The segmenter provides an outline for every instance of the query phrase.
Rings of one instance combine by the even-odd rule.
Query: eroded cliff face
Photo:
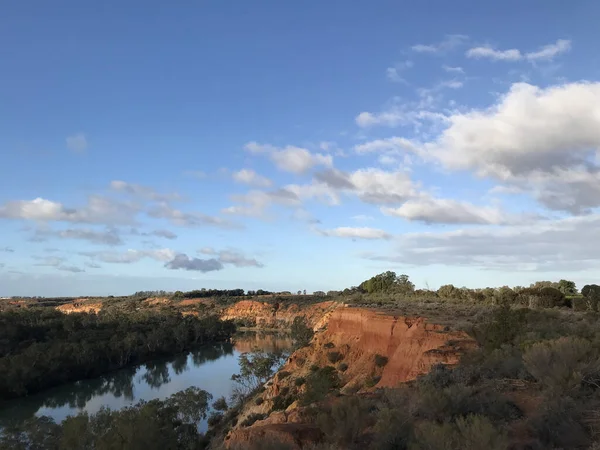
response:
[[[476,342],[464,332],[452,331],[445,327],[428,323],[425,318],[411,318],[380,313],[373,310],[358,308],[338,308],[330,313],[326,330],[316,334],[311,344],[293,353],[283,367],[274,377],[262,395],[263,403],[258,405],[250,401],[240,419],[254,413],[270,414],[275,397],[283,393],[288,393],[296,398],[302,396],[305,386],[296,386],[295,379],[310,376],[311,367],[335,366],[342,385],[341,392],[348,394],[367,392],[379,387],[394,387],[401,383],[413,380],[422,374],[428,373],[433,365],[440,363],[452,366],[458,363],[461,356],[465,351],[476,346]],[[239,428],[230,433],[228,443],[245,442],[253,439],[254,430],[262,435],[268,431],[268,427],[277,425],[277,433],[281,433],[287,429],[281,425],[307,423],[302,409],[295,401],[284,411],[273,412],[265,419],[248,428]]]
[[[88,302],[86,298],[80,298],[82,299],[77,299],[71,303],[64,304],[56,307],[57,310],[62,312],[66,314],[73,313],[80,313],[84,312],[89,313],[98,313],[102,308],[102,302]]]
[[[224,310],[222,316],[222,320],[246,320],[255,322],[257,327],[264,328],[278,328],[291,325],[295,318],[299,316],[305,316],[310,326],[316,329],[323,327],[328,321],[329,317],[333,311],[343,306],[340,302],[329,301],[306,305],[300,305],[293,303],[288,304],[263,302],[252,300],[246,300],[238,302]]]

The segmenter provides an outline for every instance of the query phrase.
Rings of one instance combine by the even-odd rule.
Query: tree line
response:
[[[123,313],[110,308],[97,314],[79,313],[65,314],[46,307],[8,311],[0,314],[0,400],[24,396],[60,384],[81,379],[95,377],[131,364],[141,363],[162,356],[178,353],[197,345],[213,342],[229,340],[236,328],[231,321],[222,321],[216,316],[200,318],[191,315],[183,316],[178,312],[167,310],[156,311],[144,310]]]

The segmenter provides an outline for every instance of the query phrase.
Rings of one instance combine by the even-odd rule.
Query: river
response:
[[[233,343],[222,343],[204,346],[189,352],[139,365],[125,368],[95,379],[83,380],[63,385],[32,395],[3,403],[0,407],[0,428],[12,422],[20,422],[35,416],[48,416],[59,422],[70,416],[86,411],[92,415],[104,406],[116,410],[136,403],[141,400],[164,399],[177,392],[193,386],[206,390],[213,395],[213,400],[221,396],[230,397],[234,385],[230,376],[239,371],[238,356],[255,348],[267,351],[288,351],[293,343],[286,336],[263,333],[246,332],[235,335]],[[201,432],[206,430],[206,422],[200,425]]]

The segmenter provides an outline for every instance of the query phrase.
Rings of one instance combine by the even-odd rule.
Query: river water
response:
[[[170,358],[152,361],[141,365],[128,367],[94,379],[84,380],[59,386],[30,396],[13,400],[0,405],[0,428],[12,422],[20,422],[32,417],[46,415],[59,422],[69,416],[85,411],[92,414],[104,406],[116,410],[136,403],[141,400],[164,399],[177,392],[193,386],[206,390],[213,395],[213,400],[221,396],[230,397],[234,385],[230,376],[239,371],[238,356],[255,348],[267,351],[288,351],[292,345],[291,340],[285,336],[272,334],[247,332],[236,334],[233,343],[223,343],[205,346]],[[206,430],[206,423],[201,423],[201,432]]]

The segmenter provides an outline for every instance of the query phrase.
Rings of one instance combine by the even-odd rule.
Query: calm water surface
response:
[[[246,332],[236,335],[233,343],[224,343],[201,347],[193,351],[172,357],[122,369],[99,378],[75,382],[56,387],[31,396],[10,401],[0,406],[0,428],[13,421],[19,422],[32,417],[46,415],[59,422],[69,416],[84,411],[93,414],[104,406],[116,410],[136,403],[141,400],[164,399],[177,392],[192,386],[198,387],[211,393],[215,399],[221,396],[229,397],[232,392],[233,383],[230,379],[231,375],[239,371],[238,356],[255,348],[267,351],[290,350],[292,343],[289,338],[279,335]],[[204,422],[201,426],[202,432],[207,428]]]

